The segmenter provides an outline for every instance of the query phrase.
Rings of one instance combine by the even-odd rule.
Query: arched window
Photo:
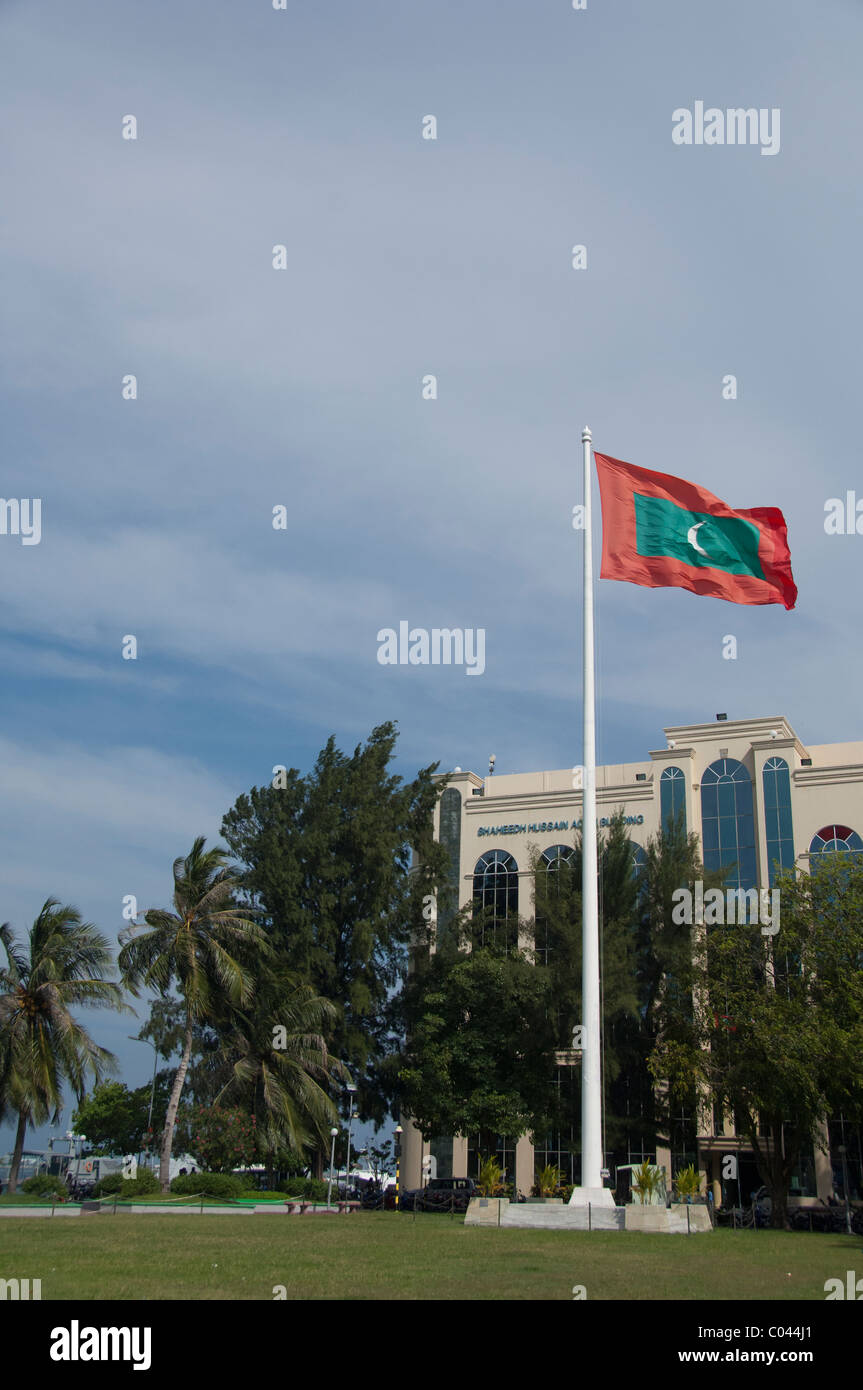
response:
[[[518,887],[518,866],[512,855],[503,850],[492,850],[483,855],[475,866],[473,882],[473,917],[481,919],[481,929],[477,944],[484,945],[494,942],[508,946],[517,944]]]
[[[789,766],[782,757],[771,757],[765,762],[763,770],[763,784],[766,842],[770,887],[773,887],[777,873],[794,867],[794,853]]]
[[[640,876],[646,867],[647,861],[646,852],[641,846],[630,840],[629,843],[633,859],[633,872],[636,876]]]
[[[725,881],[728,887],[747,890],[758,886],[757,878],[752,786],[747,769],[737,759],[723,758],[713,762],[705,771],[701,784],[702,837],[704,868],[711,870],[726,870]]]
[[[682,769],[676,766],[664,767],[660,777],[661,829],[665,831],[669,822],[675,823],[679,814],[683,812],[683,829],[686,830],[685,789],[685,778]]]
[[[569,881],[569,875],[561,872],[572,869],[575,853],[573,846],[554,845],[542,852],[536,868],[535,915],[535,937],[534,946],[536,963],[548,965],[551,944],[549,938],[549,920],[543,909],[548,897],[559,897],[565,879]]]
[[[852,829],[844,825],[834,824],[822,828],[813,838],[809,846],[810,862],[810,871],[814,873],[825,856],[832,853],[844,853],[853,855],[855,861],[860,862],[863,858],[863,839]]]
[[[561,845],[555,845],[543,851],[540,860],[539,871],[545,868],[546,872],[557,872],[564,864],[569,864],[573,861],[575,852],[573,846]]]
[[[445,878],[438,895],[437,940],[440,944],[451,925],[458,908],[461,841],[462,797],[457,788],[447,787],[441,796],[439,818],[439,841],[447,853],[448,860]]]

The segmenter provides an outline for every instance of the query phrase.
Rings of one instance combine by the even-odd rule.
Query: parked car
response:
[[[456,1178],[433,1178],[422,1188],[406,1190],[399,1194],[399,1208],[404,1211],[451,1212],[465,1212],[472,1197],[479,1195],[474,1179],[464,1177]]]

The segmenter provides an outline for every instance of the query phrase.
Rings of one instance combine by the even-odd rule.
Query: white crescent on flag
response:
[[[697,531],[706,523],[701,522],[695,525],[690,528],[687,533],[687,539],[689,544],[699,553],[707,557],[708,553],[699,545],[696,536]]]

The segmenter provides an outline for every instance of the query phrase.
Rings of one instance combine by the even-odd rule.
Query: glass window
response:
[[[435,1173],[436,1178],[453,1178],[453,1136],[435,1136],[430,1141],[429,1149],[430,1155],[436,1160]]]
[[[547,965],[551,948],[549,936],[549,921],[543,910],[543,903],[550,897],[558,897],[563,888],[568,886],[566,874],[562,875],[561,871],[572,867],[575,852],[572,846],[555,845],[542,852],[536,871],[535,956],[535,963]]]
[[[817,1193],[814,1154],[813,1146],[809,1146],[799,1157],[791,1176],[789,1196],[794,1197],[815,1197]]]
[[[517,1137],[497,1135],[490,1131],[482,1131],[470,1136],[468,1144],[468,1176],[476,1180],[479,1175],[482,1164],[490,1158],[495,1158],[500,1166],[502,1175],[501,1180],[505,1185],[515,1182],[515,1154]]]
[[[816,872],[820,862],[824,856],[833,853],[851,854],[858,863],[863,859],[863,841],[858,833],[844,825],[834,824],[822,828],[813,838],[809,848],[811,872]]]
[[[458,909],[461,840],[462,796],[456,788],[449,787],[445,789],[441,797],[439,818],[440,828],[439,839],[448,856],[446,875],[438,895],[437,936],[439,943],[450,928]]]
[[[670,1131],[670,1155],[672,1175],[676,1175],[681,1169],[687,1167],[691,1164],[697,1166],[697,1145],[696,1134],[697,1128],[694,1113],[681,1106],[679,1112],[672,1116]]]
[[[840,1113],[839,1118],[829,1122],[830,1150],[834,1193],[844,1201],[846,1177],[850,1201],[860,1201],[863,1196],[863,1126],[847,1119]]]
[[[629,846],[632,858],[632,870],[640,896],[646,889],[646,878],[647,856],[645,850],[635,842],[630,839]]]
[[[636,876],[641,874],[645,869],[647,862],[646,852],[641,846],[631,840],[629,843],[633,858],[633,871]]]
[[[726,870],[726,882],[729,887],[747,889],[757,887],[754,821],[752,786],[747,770],[739,760],[724,758],[715,761],[706,769],[702,779],[702,839],[705,868],[709,870]]]
[[[681,812],[683,816],[683,829],[686,830],[685,795],[685,778],[682,769],[676,766],[663,768],[660,779],[660,801],[661,823],[663,830],[667,828],[669,821],[673,824]]]
[[[546,1166],[555,1166],[561,1170],[563,1185],[580,1183],[581,1156],[580,1151],[580,1091],[581,1069],[577,1067],[556,1067],[553,1080],[554,1096],[554,1111],[559,1126],[544,1134],[533,1134],[535,1178]]]
[[[502,944],[508,949],[517,944],[518,894],[518,866],[512,855],[503,850],[492,850],[483,855],[475,866],[473,884],[473,916],[480,921],[479,945]]]
[[[789,767],[784,758],[772,757],[765,762],[763,770],[763,782],[766,844],[770,887],[774,885],[777,874],[794,866],[794,849],[792,831],[790,778]]]

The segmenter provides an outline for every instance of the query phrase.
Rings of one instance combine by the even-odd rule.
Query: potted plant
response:
[[[477,1183],[478,1191],[482,1197],[491,1198],[503,1196],[504,1191],[504,1185],[502,1181],[502,1171],[500,1165],[493,1156],[481,1161]]]
[[[679,1170],[674,1180],[679,1200],[691,1204],[694,1197],[699,1196],[701,1185],[701,1175],[692,1163],[685,1168]]]
[[[538,1172],[532,1192],[533,1200],[540,1202],[555,1201],[559,1202],[563,1175],[559,1167],[555,1165],[548,1165]]]
[[[649,1204],[649,1199],[658,1189],[661,1177],[659,1168],[646,1161],[632,1171],[632,1191],[638,1194],[640,1205]]]

